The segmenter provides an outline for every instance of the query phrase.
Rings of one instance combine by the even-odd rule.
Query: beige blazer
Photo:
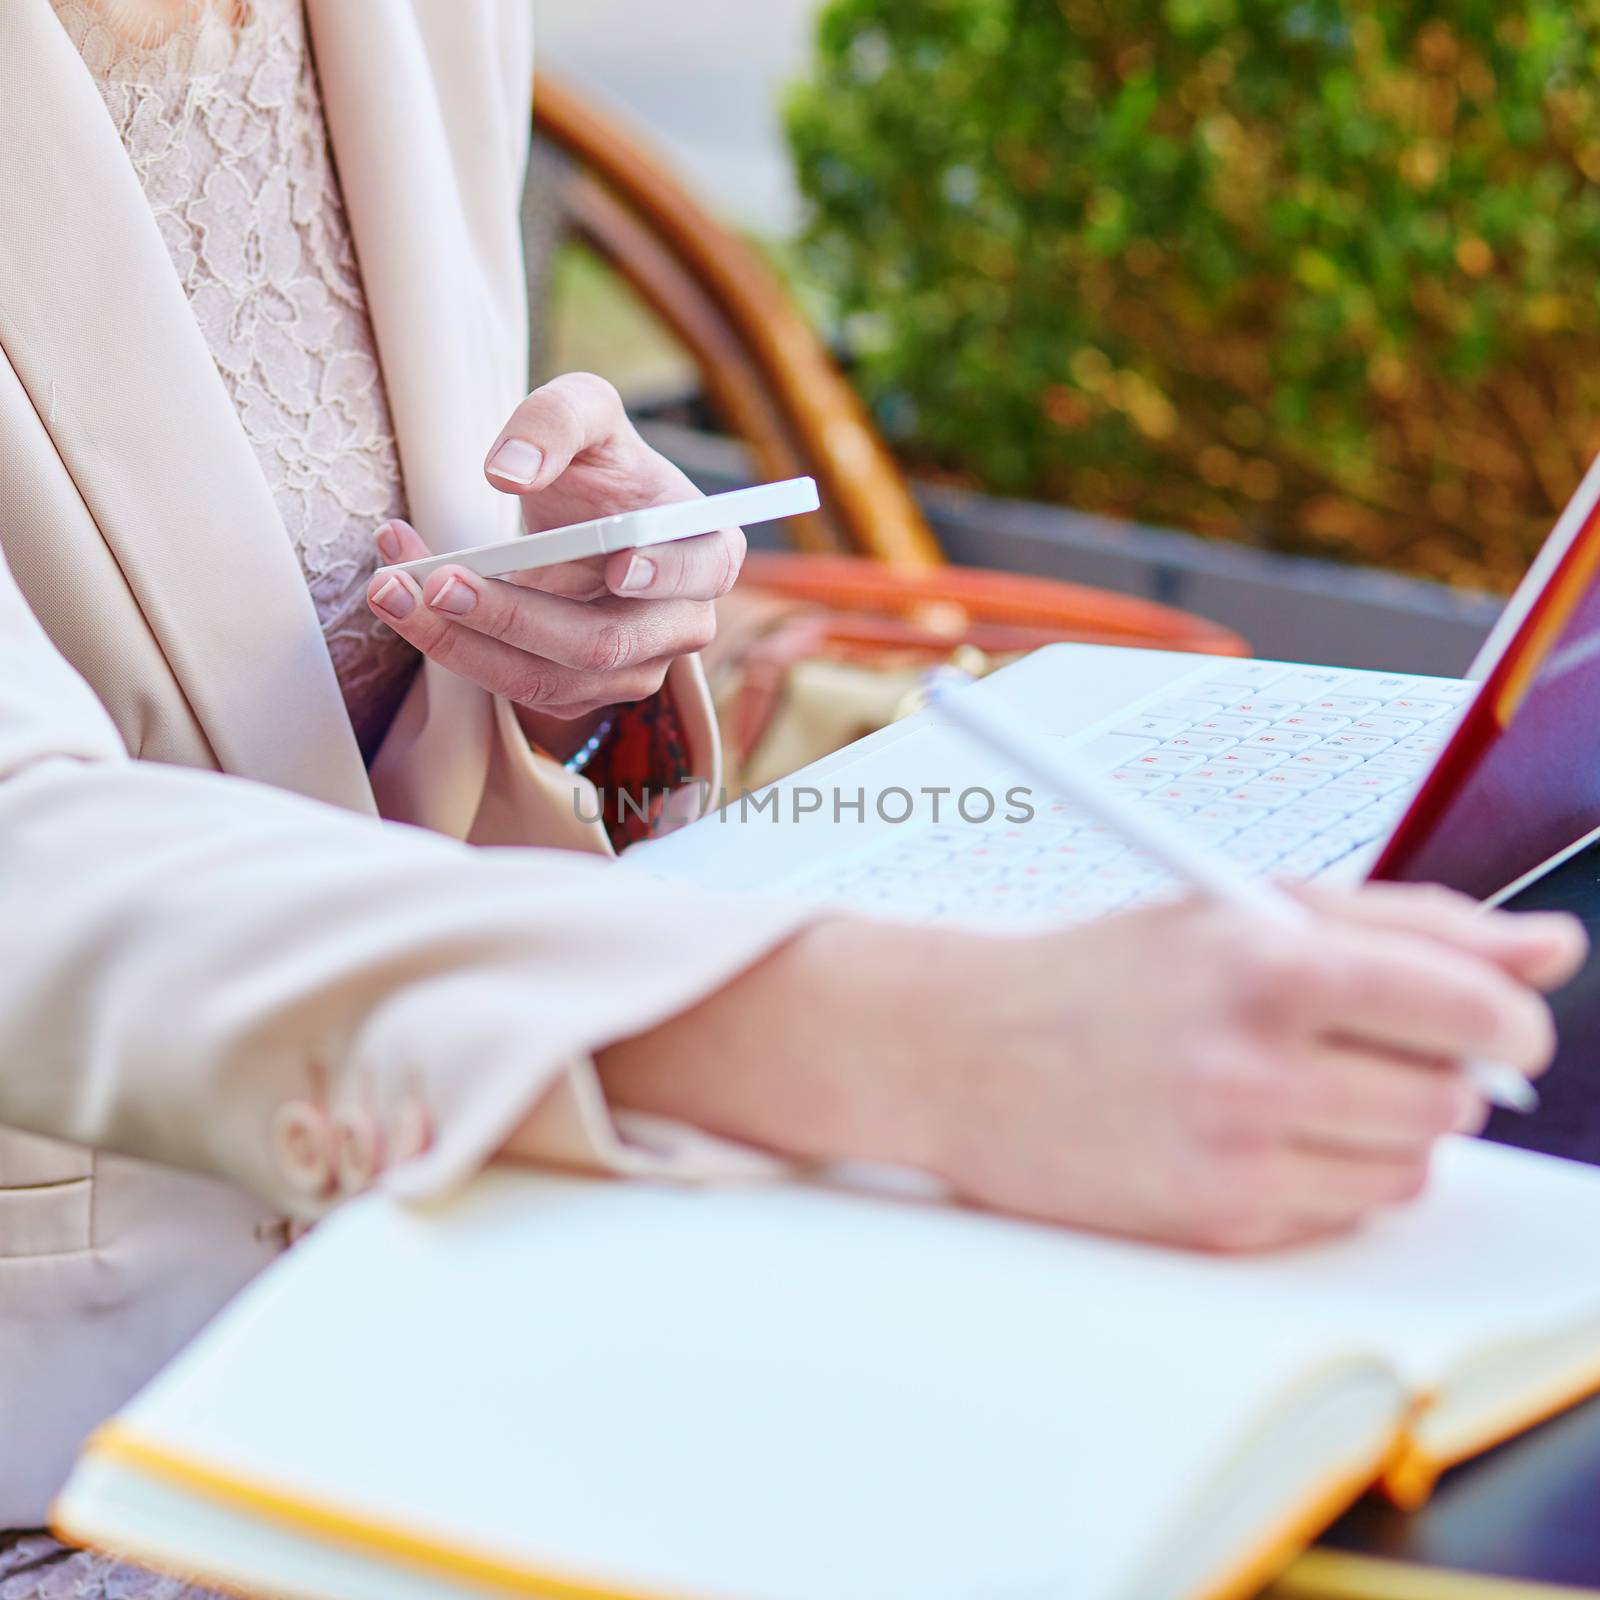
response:
[[[536,1103],[550,1155],[625,1171],[736,1171],[741,1154],[672,1127],[619,1124],[608,1115],[589,1057],[708,994],[793,929],[792,910],[671,890],[608,863],[601,835],[577,818],[571,778],[531,753],[508,706],[429,666],[372,768],[364,770],[295,556],[96,89],[46,0],[0,2],[0,827],[0,1528],[37,1525],[79,1442],[283,1245],[287,1215],[311,1216],[375,1180],[422,1198],[474,1171]],[[527,146],[531,0],[307,0],[313,45],[394,417],[413,520],[437,551],[513,533],[516,506],[483,483],[481,456],[526,386],[524,294],[516,219]],[[715,780],[711,719],[697,667],[680,663],[671,678],[701,776]]]

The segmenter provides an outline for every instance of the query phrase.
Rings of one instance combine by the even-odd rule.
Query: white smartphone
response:
[[[704,535],[727,527],[748,526],[816,511],[821,503],[814,479],[804,477],[636,511],[382,568],[381,572],[405,572],[420,584],[434,571],[446,566],[461,566],[484,577],[498,577]]]

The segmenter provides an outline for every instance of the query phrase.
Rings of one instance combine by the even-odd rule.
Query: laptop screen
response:
[[[1508,633],[1475,701],[1374,869],[1374,878],[1437,882],[1487,899],[1600,828],[1600,482],[1592,472],[1523,589],[1508,609]]]

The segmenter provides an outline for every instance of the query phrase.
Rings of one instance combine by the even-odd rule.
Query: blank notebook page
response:
[[[495,1171],[450,1205],[417,1212],[374,1198],[349,1207],[295,1248],[287,1265],[253,1287],[171,1378],[158,1381],[122,1419],[135,1434],[222,1466],[550,1571],[633,1592],[748,1597],[970,1596],[975,1572],[986,1596],[1114,1596],[1149,1555],[1153,1531],[1177,1524],[1213,1480],[1220,1445],[1246,1445],[1286,1393],[1343,1365],[1376,1418],[1401,1405],[1380,1360],[1392,1348],[1417,1382],[1474,1340],[1512,1335],[1596,1295],[1577,1280],[1600,1210],[1600,1174],[1465,1142],[1446,1151],[1428,1201],[1347,1242],[1276,1260],[1226,1263],[950,1211],[794,1187],[689,1192]],[[1305,1483],[1284,1482],[1281,1517],[1304,1501]]]

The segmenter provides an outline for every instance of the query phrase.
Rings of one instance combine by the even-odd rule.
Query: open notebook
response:
[[[1249,1594],[1362,1489],[1382,1479],[1402,1498],[1422,1497],[1439,1471],[1600,1385],[1600,1171],[1464,1140],[1445,1147],[1429,1197],[1348,1240],[1263,1260],[1219,1260],[1103,1240],[938,1207],[800,1186],[692,1192],[498,1171],[449,1204],[418,1212],[375,1197],[341,1211],[242,1296],[199,1342],[93,1442],[56,1509],[64,1535],[254,1594],[366,1600],[512,1595],[577,1600],[672,1596],[701,1600],[1169,1600]]]

